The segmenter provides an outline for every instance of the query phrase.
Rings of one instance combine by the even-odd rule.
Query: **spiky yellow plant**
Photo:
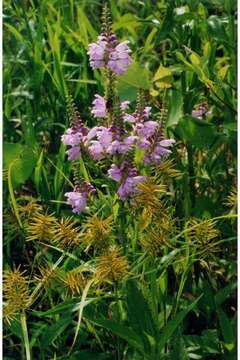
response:
[[[40,265],[38,268],[38,274],[34,274],[34,278],[37,284],[43,283],[41,284],[46,287],[51,287],[52,285],[52,283],[56,277],[57,270],[54,268],[48,265]]]
[[[13,306],[9,303],[3,305],[3,310],[2,315],[3,313],[3,319],[9,324],[15,319],[16,319],[17,312],[14,306]]]
[[[141,244],[143,248],[149,255],[153,257],[157,257],[162,256],[163,252],[163,247],[166,246],[171,248],[175,247],[168,241],[170,235],[174,237],[175,229],[175,219],[165,218],[163,218],[156,223],[145,231],[145,232],[142,236],[141,240]]]
[[[231,192],[230,193],[226,198],[224,204],[230,208],[232,213],[237,211],[237,201],[238,203],[237,194],[237,190],[236,188],[232,188]]]
[[[149,179],[144,182],[138,184],[138,191],[133,199],[133,209],[135,210],[142,209],[141,219],[140,223],[142,229],[146,227],[151,221],[154,216],[161,216],[162,218],[167,216],[165,205],[161,198],[165,194],[167,190],[166,186],[163,184],[158,184],[154,183],[153,179]]]
[[[29,223],[27,226],[27,241],[39,240],[40,241],[46,242],[51,241],[52,238],[54,225],[57,223],[57,220],[53,214],[49,214],[36,213],[33,218]]]
[[[121,280],[129,274],[129,266],[128,261],[126,257],[120,254],[120,249],[114,246],[112,246],[107,250],[105,254],[98,257],[97,260],[97,264],[95,277],[97,283],[102,283],[107,282],[112,283],[117,282]]]
[[[72,296],[77,295],[79,295],[83,290],[86,285],[87,281],[83,274],[81,272],[77,272],[74,270],[73,270],[60,277],[60,278],[64,284],[67,289],[67,290]]]
[[[19,268],[12,270],[5,270],[3,274],[3,294],[5,305],[4,310],[4,314],[5,318],[9,323],[15,316],[15,315],[21,311],[25,311],[28,306],[30,298],[30,295],[28,287],[28,280],[24,275],[24,271],[21,272]]]
[[[36,213],[42,213],[43,210],[41,205],[38,203],[36,199],[32,198],[25,204],[20,206],[19,207],[19,211],[21,218],[28,219],[29,217],[33,217]]]
[[[68,249],[79,245],[80,241],[79,232],[80,234],[80,228],[75,224],[77,224],[75,220],[71,217],[66,217],[68,218],[63,218],[59,221],[55,223],[52,229],[53,242],[56,242],[60,247],[64,249]]]
[[[156,179],[158,183],[159,179],[164,178],[164,181],[166,178],[170,178],[177,179],[182,177],[182,173],[178,170],[175,167],[174,161],[169,159],[164,161],[157,167],[156,172]]]
[[[206,220],[197,219],[192,217],[187,223],[186,233],[188,241],[193,247],[195,256],[197,256],[201,259],[207,259],[214,258],[216,252],[220,251],[218,244],[218,239],[220,234],[219,230],[215,228],[217,222],[210,219]]]
[[[93,246],[96,251],[105,251],[105,250],[110,244],[113,238],[112,229],[113,231],[113,220],[112,215],[105,219],[102,219],[96,216],[92,216],[94,217],[89,218],[85,224],[84,225],[85,230],[81,235],[83,243],[87,246],[86,252],[89,248],[89,247]]]

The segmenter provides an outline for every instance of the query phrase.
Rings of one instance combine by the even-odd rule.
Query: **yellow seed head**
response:
[[[138,191],[135,195],[133,199],[133,208],[136,212],[139,209],[143,209],[142,214],[142,220],[141,218],[142,227],[145,228],[151,221],[153,217],[161,215],[161,217],[167,216],[165,207],[164,203],[161,198],[165,194],[167,190],[165,185],[161,184],[157,184],[151,179],[149,179],[144,182],[138,184]]]
[[[161,178],[165,180],[170,178],[177,179],[181,178],[182,177],[182,173],[179,170],[175,169],[175,165],[173,160],[165,160],[157,167],[156,172],[156,179],[161,179]]]
[[[66,217],[68,218],[63,218],[59,221],[61,222],[56,222],[53,227],[52,232],[53,242],[54,242],[62,248],[64,249],[68,249],[79,245],[80,241],[80,228],[76,225],[76,221],[71,217]]]
[[[29,223],[27,227],[27,231],[28,235],[27,237],[27,241],[38,240],[43,242],[47,242],[51,241],[52,237],[52,232],[53,228],[57,221],[54,215],[52,214],[50,215],[46,214],[36,213],[33,217],[33,218]]]
[[[24,272],[21,272],[18,267],[17,269],[4,271],[3,276],[3,293],[4,301],[6,302],[5,311],[6,320],[8,321],[12,318],[14,318],[14,315],[19,312],[26,309],[28,305],[30,299],[30,295],[28,287],[28,279],[24,276]]]
[[[54,269],[50,266],[48,265],[44,265],[46,266],[39,266],[38,268],[39,274],[34,274],[34,278],[37,284],[41,283],[46,287],[51,287],[53,282],[56,277],[56,269]]]
[[[21,218],[26,219],[28,219],[35,216],[35,214],[40,213],[42,213],[43,210],[41,205],[37,203],[36,199],[33,199],[33,198],[24,205],[19,206],[19,211]]]
[[[114,247],[110,247],[106,252],[106,254],[102,255],[97,258],[96,277],[96,282],[104,283],[105,282],[111,282],[109,283],[117,282],[121,280],[128,275],[129,271],[129,265],[126,257],[121,255],[120,256],[120,251],[118,248]]]
[[[195,242],[202,245],[206,245],[210,243],[219,236],[219,232],[220,231],[215,228],[216,224],[216,221],[208,220],[200,220],[202,219],[191,218],[187,224],[189,231],[187,231],[187,235],[190,240],[190,241]]]
[[[225,201],[224,204],[230,208],[232,212],[236,212],[237,210],[237,201],[238,203],[237,194],[237,190],[236,188],[232,188],[232,190],[228,196],[227,196]]]
[[[96,251],[105,251],[105,250],[110,244],[113,238],[112,229],[113,231],[113,220],[112,216],[109,217],[105,219],[102,219],[95,216],[89,218],[88,221],[87,221],[84,226],[85,230],[81,236],[82,237],[82,241],[87,247],[87,249],[92,246],[93,246]]]
[[[66,276],[61,277],[61,279],[63,282],[68,291],[72,296],[77,295],[79,295],[83,290],[86,285],[87,280],[86,279],[82,273],[74,271],[71,271],[64,275]]]

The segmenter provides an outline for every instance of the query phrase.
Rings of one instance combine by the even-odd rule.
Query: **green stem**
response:
[[[190,206],[190,216],[192,213],[193,209],[195,205],[195,180],[194,173],[193,154],[193,149],[191,145],[188,145],[187,147],[188,159],[188,163],[189,181],[189,189],[191,205]]]
[[[173,241],[174,241],[181,237],[186,233],[198,227],[199,225],[200,224],[196,224],[189,228],[185,228],[182,232],[177,235],[172,239],[170,240]],[[214,220],[226,219],[231,218],[236,218],[239,216],[236,214],[230,214],[226,215],[218,216],[207,220],[215,221]]]
[[[29,341],[28,332],[27,328],[26,315],[24,311],[21,314],[20,319],[21,317],[21,325],[23,334],[25,350],[26,352],[26,360],[31,360],[30,346]]]

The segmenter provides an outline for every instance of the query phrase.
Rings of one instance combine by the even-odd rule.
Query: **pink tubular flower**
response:
[[[81,185],[79,184],[75,186],[72,192],[65,193],[64,197],[67,197],[67,203],[72,206],[72,211],[75,213],[81,213],[84,209],[86,206],[87,201],[88,197],[90,194],[95,192],[95,188],[88,182],[84,181],[80,180]]]
[[[61,136],[61,139],[64,145],[75,146],[79,145],[80,141],[82,137],[82,133],[72,128],[68,128],[65,134]]]
[[[173,139],[164,139],[156,143],[155,147],[153,149],[150,153],[147,152],[144,158],[144,162],[145,164],[149,163],[158,164],[161,162],[162,158],[168,156],[171,152],[170,148],[169,150],[168,148],[172,146],[175,142],[175,140]]]
[[[76,160],[80,157],[81,153],[80,148],[80,143],[84,143],[88,129],[82,125],[79,125],[79,126],[68,128],[65,134],[63,135],[62,135],[61,139],[64,145],[70,146],[72,147],[68,150],[66,152],[68,156],[68,160],[72,160],[70,161]]]
[[[144,149],[146,150],[150,147],[151,143],[150,141],[144,138],[143,138],[139,140],[138,144],[137,144],[140,149]]]
[[[118,45],[110,52],[109,56],[108,67],[115,73],[119,75],[121,75],[125,73],[131,63],[131,59],[129,55],[131,51],[128,46],[128,41],[124,41]]]
[[[112,164],[110,170],[109,168],[108,173],[109,177],[117,182],[121,182],[120,181],[122,177],[122,169],[117,166],[116,164]]]
[[[101,68],[105,66],[105,55],[107,44],[107,43],[105,39],[102,35],[99,35],[96,43],[93,43],[89,44],[89,47],[88,54],[90,58],[90,64],[93,69],[97,68]]]
[[[138,135],[143,138],[147,139],[153,135],[158,126],[158,123],[154,121],[147,121],[143,123],[137,123],[136,126],[136,130]]]
[[[149,118],[151,111],[151,107],[147,106],[149,107],[145,107],[143,111],[143,115],[147,120]]]
[[[125,122],[135,123],[136,121],[136,119],[133,115],[125,113],[123,118]]]
[[[121,110],[124,110],[128,108],[130,103],[130,101],[123,101],[120,105]]]
[[[119,154],[123,154],[127,153],[134,144],[137,138],[136,136],[129,136],[122,141],[116,140],[113,141],[107,149],[107,152],[111,155],[119,153]]]
[[[81,146],[74,146],[72,147],[67,151],[66,152],[68,156],[68,160],[73,161],[79,159],[81,154],[80,147]]]
[[[107,150],[110,145],[112,141],[112,135],[111,130],[105,127],[101,126],[99,127],[95,127],[91,129],[87,137],[87,143],[89,151],[94,160],[100,160],[104,158],[107,152]],[[97,137],[97,140],[91,140],[95,137]]]
[[[91,112],[94,116],[95,117],[104,118],[106,115],[106,103],[104,97],[101,96],[97,94],[95,96],[95,100],[93,102],[93,107]]]
[[[72,206],[72,209],[73,213],[81,213],[84,209],[86,205],[87,199],[87,193],[83,193],[78,191],[75,191],[71,192],[65,193],[65,195],[67,198],[67,203]]]
[[[112,179],[121,184],[118,190],[119,197],[124,201],[125,200],[132,195],[137,192],[137,184],[145,180],[147,178],[144,176],[139,176],[138,177],[136,168],[132,166],[125,162],[119,167],[115,164],[112,164],[110,169],[108,171],[108,176]]]
[[[142,182],[147,178],[144,176],[135,176],[133,177],[127,177],[126,179],[121,185],[118,190],[118,193],[121,199],[122,200],[124,201],[125,200],[132,195],[137,192],[137,185],[141,182]]]
[[[90,154],[94,160],[100,160],[104,158],[104,149],[102,145],[101,145],[99,141],[93,141],[95,140],[91,141],[91,144],[88,149],[89,149]]]

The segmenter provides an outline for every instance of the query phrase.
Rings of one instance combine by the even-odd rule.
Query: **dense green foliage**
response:
[[[87,52],[89,43],[95,41],[100,31],[100,23],[103,1],[85,0],[32,0],[26,1],[4,0],[4,64],[3,69],[4,91],[4,249],[5,308],[4,313],[4,359],[44,359],[133,360],[236,359],[236,97],[236,1],[232,0],[172,0],[146,1],[129,0],[109,1],[113,22],[113,28],[121,40],[129,40],[134,62],[125,75],[119,77],[118,88],[121,100],[131,100],[134,107],[139,89],[143,89],[156,117],[160,115],[164,118],[166,135],[177,140],[170,158],[161,166],[149,169],[149,173],[155,181],[136,196],[135,203],[122,203],[114,192],[114,185],[106,176],[102,164],[83,157],[79,165],[81,175],[90,180],[98,190],[87,211],[79,215],[73,215],[63,196],[70,189],[73,178],[72,164],[67,160],[61,136],[69,125],[66,113],[66,95],[72,94],[82,118],[90,128],[96,123],[89,110],[95,93],[104,94],[103,73],[90,68]],[[203,105],[207,110],[203,116],[193,116]],[[118,247],[106,250],[104,240]],[[107,256],[112,257],[112,272],[108,269]]]

